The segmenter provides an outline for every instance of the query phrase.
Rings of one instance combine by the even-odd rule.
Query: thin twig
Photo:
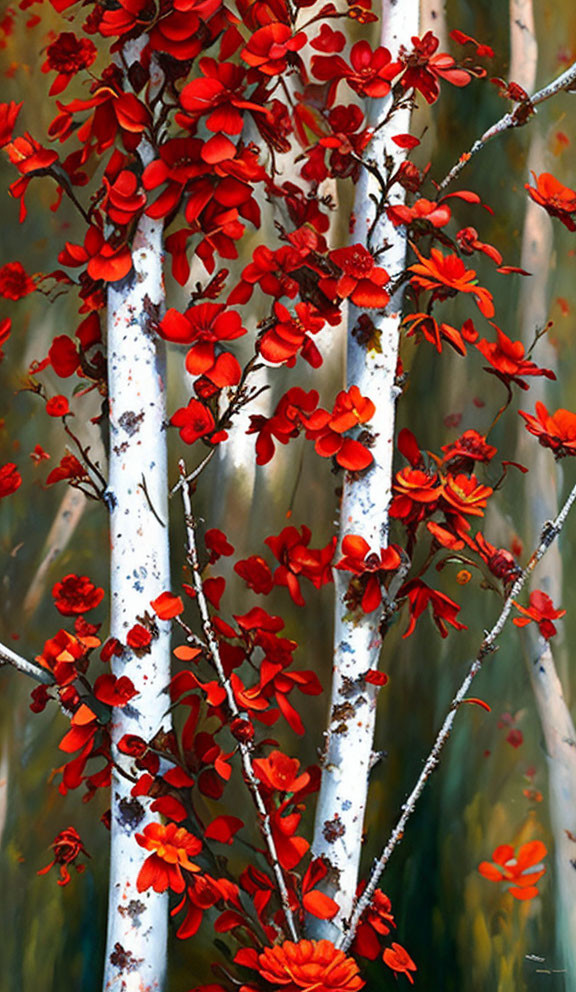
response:
[[[213,632],[207,603],[203,588],[195,537],[195,528],[185,463],[180,459],[179,467],[187,537],[187,556],[192,572],[192,577],[206,642],[221,684],[225,690],[229,707],[233,716],[238,717],[240,713],[231,684],[225,673],[219,651],[219,645]],[[269,853],[285,916],[292,940],[298,941],[298,935],[293,915],[290,908],[289,897],[282,869],[280,865],[271,827],[271,822],[253,769],[249,745],[239,741],[239,747],[245,779],[254,799],[259,815],[260,828]]]
[[[545,87],[538,91],[527,100],[517,103],[514,109],[506,114],[486,131],[473,145],[468,152],[463,154],[437,188],[439,193],[445,189],[475,155],[495,136],[509,129],[520,126],[526,122],[519,111],[524,107],[536,106],[563,90],[568,90],[576,81],[576,62],[575,62],[559,76]]]
[[[337,946],[346,951],[352,942],[361,917],[370,904],[378,882],[395,848],[403,837],[406,825],[411,816],[429,778],[439,763],[441,753],[450,735],[457,711],[467,695],[472,681],[481,669],[485,658],[495,650],[495,642],[502,630],[518,595],[536,566],[561,531],[572,505],[576,499],[576,486],[575,484],[555,521],[547,522],[543,527],[539,545],[532,554],[525,568],[510,590],[497,621],[485,636],[475,659],[472,663],[465,678],[453,699],[448,712],[411,794],[402,808],[402,813],[371,873],[367,884],[350,917],[348,929],[341,934]]]
[[[199,464],[185,479],[180,478],[178,482],[174,485],[170,491],[170,496],[173,496],[179,488],[194,481],[201,473],[209,463],[215,454],[217,449],[214,446],[211,450]]]
[[[38,682],[47,685],[52,685],[55,681],[53,675],[49,671],[17,654],[5,645],[0,644],[0,665],[9,664]]]

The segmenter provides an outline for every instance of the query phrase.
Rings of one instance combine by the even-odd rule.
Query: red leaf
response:
[[[215,840],[221,843],[231,844],[235,835],[244,825],[243,821],[237,817],[226,815],[222,815],[215,818],[205,831],[204,836],[208,839]]]
[[[166,620],[171,619],[183,612],[184,606],[182,599],[167,591],[149,603],[160,620]]]
[[[337,914],[339,907],[337,903],[331,898],[318,890],[314,890],[304,895],[302,901],[303,908],[314,916],[321,919],[331,919]]]

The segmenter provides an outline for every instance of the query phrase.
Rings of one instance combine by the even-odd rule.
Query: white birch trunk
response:
[[[151,317],[160,317],[165,299],[163,272],[163,221],[141,216],[132,245],[133,271],[121,282],[110,286],[108,296],[108,360],[110,435],[108,501],[110,517],[111,587],[111,635],[125,644],[127,631],[150,610],[150,602],[170,586],[165,391],[165,345],[150,327]],[[104,982],[105,992],[161,992],[166,972],[167,893],[158,894],[151,889],[139,894],[136,884],[139,871],[149,852],[138,845],[134,835],[159,816],[149,812],[150,800],[131,796],[132,781],[115,772],[111,792],[111,857],[107,941]],[[130,771],[130,762],[115,747],[124,734],[133,734],[150,741],[160,730],[169,730],[167,689],[170,676],[170,623],[157,621],[158,637],[153,638],[150,653],[137,657],[129,648],[111,663],[114,675],[130,677],[138,693],[125,708],[114,708],[111,724],[113,755],[118,765]],[[141,39],[125,48],[126,63],[134,62],[145,39]],[[154,157],[152,147],[143,139],[138,150],[144,166]]]
[[[321,787],[317,806],[313,854],[324,857],[335,870],[330,891],[341,907],[335,921],[310,921],[310,930],[315,934],[334,939],[351,912],[357,886],[364,819],[372,758],[377,690],[361,679],[368,669],[377,668],[381,647],[378,612],[351,620],[344,598],[350,578],[346,573],[334,571],[336,597],[332,694]],[[355,384],[376,403],[376,413],[371,423],[376,439],[373,465],[360,481],[345,480],[340,517],[340,535],[360,534],[376,552],[388,543],[388,508],[391,496],[396,393],[396,377],[401,299],[398,295],[390,304],[386,313],[369,312],[380,335],[381,352],[367,351],[351,333],[361,313],[354,307],[350,307],[347,358],[347,384]],[[381,41],[395,56],[401,43],[410,48],[410,37],[419,33],[419,0],[405,0],[396,4],[384,4]],[[371,243],[374,249],[386,242],[391,246],[378,260],[394,279],[405,267],[406,243],[403,233],[384,218],[377,222]],[[364,169],[357,188],[355,208],[356,224],[352,241],[366,244],[375,209],[370,194],[379,195],[379,186],[371,173]],[[395,115],[390,125],[380,130],[364,155],[382,164],[386,155],[393,155],[398,165],[404,156],[389,139],[391,135],[409,132],[410,112],[404,109]],[[376,119],[381,119],[388,102],[383,100]]]
[[[562,961],[557,965],[566,968],[565,992],[576,992],[576,764],[576,732],[557,671],[552,646],[533,636],[530,640],[532,660],[528,662],[530,677],[544,737],[548,768],[549,810],[554,843],[557,944]],[[536,328],[544,326],[548,316],[548,280],[549,262],[553,248],[553,228],[551,220],[532,200],[527,199],[522,244],[521,266],[532,273],[532,277],[524,282],[520,308],[522,337],[527,348],[532,341]],[[510,0],[511,52],[510,76],[529,93],[535,88],[538,52],[532,0]],[[531,443],[532,439],[523,430],[519,445],[519,460],[531,466],[526,492],[529,519],[544,520],[554,516],[558,501],[558,480],[550,474],[550,452]],[[547,558],[538,582],[553,599],[556,605],[561,605],[562,589],[562,562],[557,546]],[[541,172],[546,168],[543,138],[533,130],[527,160],[527,171]],[[555,367],[555,350],[543,339],[538,346],[537,360],[548,367]],[[545,383],[535,379],[530,392],[530,410],[538,399],[545,402]]]
[[[576,760],[576,732],[556,669],[550,645],[540,639],[540,650],[535,660],[529,663],[531,680],[545,741],[549,778],[548,784],[551,825],[554,838],[554,848],[556,903],[556,931],[561,961],[557,966],[565,969],[564,982],[565,992],[575,992],[576,988]]]

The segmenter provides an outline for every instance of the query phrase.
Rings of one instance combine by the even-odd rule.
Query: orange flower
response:
[[[492,854],[492,863],[484,861],[478,866],[478,870],[483,877],[493,881],[505,881],[513,883],[509,890],[516,900],[529,900],[539,894],[535,884],[543,875],[546,869],[540,862],[547,853],[545,845],[540,841],[533,841],[522,845],[516,855],[514,849],[511,845],[499,845]]]
[[[477,285],[475,271],[466,268],[463,262],[456,254],[444,255],[437,249],[432,248],[430,258],[426,258],[417,253],[420,262],[408,268],[415,274],[410,281],[418,288],[428,290],[434,290],[435,297],[442,299],[460,292],[473,294],[482,313],[488,318],[494,315],[494,308],[491,294],[484,288]]]
[[[563,185],[551,173],[543,173],[539,176],[532,172],[533,177],[536,183],[536,189],[527,184],[525,186],[531,198],[548,212],[550,216],[556,217],[571,231],[576,231],[576,223],[572,215],[576,212],[576,191]]]
[[[310,774],[306,772],[298,774],[300,763],[297,759],[290,758],[277,750],[273,750],[267,758],[259,758],[252,760],[255,773],[258,778],[267,789],[283,792],[296,793],[306,787],[310,781]]]
[[[521,341],[514,341],[509,338],[494,324],[497,334],[497,342],[492,342],[482,339],[477,342],[476,346],[493,368],[487,370],[502,380],[506,386],[513,382],[525,390],[529,388],[523,381],[524,376],[544,376],[550,379],[556,379],[555,374],[550,370],[541,368],[526,358],[524,346]]]
[[[151,823],[145,827],[143,833],[135,835],[139,845],[153,852],[146,860],[140,870],[137,881],[137,890],[141,892],[151,887],[157,892],[162,892],[169,888],[176,892],[184,891],[185,883],[181,868],[194,872],[201,871],[200,867],[189,860],[189,856],[196,856],[202,848],[202,842],[183,828],[179,828],[175,823],[169,823],[165,826],[159,823]]]
[[[356,244],[332,251],[329,258],[341,269],[340,278],[320,278],[319,288],[331,299],[350,299],[356,306],[366,308],[382,308],[389,302],[389,293],[383,288],[389,281],[389,276],[385,269],[377,265],[371,253],[361,244]]]
[[[363,987],[365,983],[360,976],[356,962],[341,950],[337,950],[330,940],[302,940],[297,943],[286,941],[280,945],[268,948],[258,957],[258,969],[262,977],[276,987],[280,986],[283,992],[355,992]]]
[[[459,513],[464,514],[482,516],[486,507],[488,499],[493,492],[492,488],[479,483],[475,475],[468,476],[464,474],[449,475],[443,480],[442,495],[446,502]]]
[[[415,984],[410,972],[418,970],[416,965],[404,948],[397,943],[393,942],[390,948],[386,948],[383,954],[383,961],[393,970],[404,974],[411,984]]]
[[[526,427],[529,432],[538,438],[540,444],[553,450],[556,459],[570,455],[576,455],[576,414],[562,408],[550,414],[542,402],[537,402],[535,407],[536,417],[523,411],[518,411],[526,422]]]

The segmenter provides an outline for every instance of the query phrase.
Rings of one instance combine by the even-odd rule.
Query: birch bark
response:
[[[529,674],[544,737],[548,769],[550,819],[554,840],[556,911],[558,950],[564,967],[566,992],[576,992],[576,873],[574,869],[576,839],[576,733],[557,670],[555,656],[562,653],[562,645],[557,648],[533,636],[530,640]],[[524,282],[520,302],[521,335],[526,347],[530,346],[537,328],[545,326],[548,314],[549,296],[548,282],[549,262],[553,249],[553,229],[551,219],[531,200],[527,200],[522,242],[521,266],[532,273],[532,277]],[[510,76],[529,92],[533,91],[536,80],[538,49],[532,0],[510,0],[511,53]],[[531,467],[526,486],[528,520],[548,519],[554,516],[558,497],[558,479],[550,474],[549,452],[531,443],[524,431],[519,440],[519,459]],[[548,558],[538,583],[552,596],[555,603],[561,602],[563,582],[561,557],[556,547]],[[545,153],[541,136],[533,129],[528,153],[526,175],[532,170],[539,173],[545,169]],[[555,368],[556,360],[554,349],[543,339],[539,344],[539,358],[547,367]],[[535,379],[531,393],[530,409],[537,400],[545,401],[545,386]]]
[[[163,257],[163,221],[141,217],[132,246],[133,272],[121,283],[111,284],[108,296],[108,365],[110,432],[109,482],[106,496],[110,512],[111,596],[111,635],[125,644],[127,631],[150,610],[150,601],[170,586],[165,409],[165,347],[150,326],[151,319],[159,316],[164,304]],[[136,884],[138,873],[149,852],[138,845],[134,834],[159,817],[149,811],[150,800],[131,796],[133,780],[121,772],[130,772],[127,760],[116,748],[124,734],[134,734],[146,740],[169,728],[167,687],[170,675],[170,623],[157,621],[158,636],[152,640],[150,653],[138,658],[128,647],[120,658],[112,659],[113,674],[130,677],[138,693],[127,707],[114,709],[111,727],[113,754],[119,770],[113,776],[111,795],[111,854],[107,943],[103,989],[123,992],[161,992],[166,969],[167,893],[157,893],[151,888],[140,894]],[[144,166],[154,157],[151,147],[143,140],[138,151]],[[127,53],[127,63],[137,58],[137,50]]]
[[[376,688],[363,682],[363,676],[369,668],[377,668],[382,643],[378,613],[351,619],[344,599],[349,579],[340,571],[334,573],[336,595],[332,691],[321,786],[316,813],[313,854],[326,859],[333,868],[331,893],[341,907],[335,921],[310,921],[309,929],[315,934],[335,939],[350,915],[356,893],[368,784],[373,755],[376,697]],[[372,452],[375,461],[361,481],[345,480],[340,515],[340,535],[359,534],[377,551],[388,543],[388,507],[391,496],[395,408],[397,396],[396,372],[402,299],[398,292],[384,312],[370,313],[379,336],[380,348],[367,350],[353,334],[360,312],[354,307],[350,308],[347,353],[347,386],[356,385],[377,404],[372,426],[376,440]],[[388,243],[389,247],[378,260],[394,279],[405,267],[406,241],[401,229],[395,229],[383,215],[374,223],[380,191],[376,178],[364,169],[357,187],[355,207],[356,224],[353,239],[374,250]],[[408,0],[404,3],[384,3],[381,43],[395,55],[401,43],[410,48],[410,37],[418,34],[419,0]],[[390,124],[380,129],[364,155],[382,164],[386,155],[392,155],[399,166],[404,153],[390,142],[390,135],[410,131],[410,109],[397,111]],[[375,110],[375,123],[384,117],[390,103],[385,99]]]
[[[169,586],[169,563],[163,347],[149,328],[150,307],[163,305],[162,252],[162,222],[141,219],[133,245],[133,272],[126,285],[109,289],[108,349],[110,418],[110,465],[107,497],[110,510],[111,566],[111,635],[125,644],[127,631],[150,607],[150,601]],[[167,897],[151,889],[139,894],[136,887],[137,874],[148,853],[135,841],[135,833],[153,820],[147,799],[131,797],[132,781],[117,773],[113,777],[111,803],[111,862],[105,988],[128,992],[160,990],[164,982],[167,923]],[[139,658],[128,649],[112,663],[115,676],[128,675],[139,693],[127,707],[115,709],[111,730],[115,758],[121,768],[125,760],[116,747],[123,734],[135,734],[149,741],[160,729],[168,730],[166,687],[169,681],[170,623],[158,623],[159,636],[152,641],[150,653]]]

